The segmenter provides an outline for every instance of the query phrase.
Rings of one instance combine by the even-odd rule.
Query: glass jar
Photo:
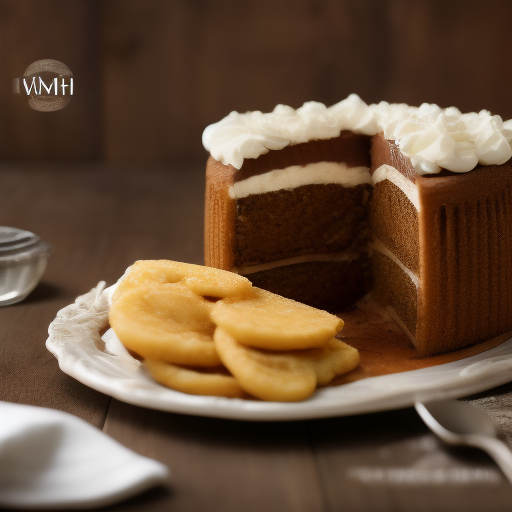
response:
[[[51,252],[51,246],[36,235],[28,231],[10,227],[0,226],[0,306],[12,304],[23,300],[37,285],[46,267],[47,260]]]

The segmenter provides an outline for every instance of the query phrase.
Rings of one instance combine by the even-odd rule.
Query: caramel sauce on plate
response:
[[[425,368],[457,361],[483,352],[499,345],[512,337],[512,333],[508,332],[489,340],[462,349],[428,357],[420,357],[409,338],[393,321],[381,307],[364,298],[355,309],[343,312],[339,316],[344,320],[345,325],[337,337],[344,342],[357,349],[360,354],[360,363],[357,368],[346,374],[336,377],[329,385],[338,385],[367,378]]]

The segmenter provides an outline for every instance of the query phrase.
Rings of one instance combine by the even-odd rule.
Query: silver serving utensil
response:
[[[468,403],[455,400],[440,401],[427,403],[415,402],[416,410],[427,426],[446,443],[452,445],[464,445],[479,448],[487,452],[496,462],[508,479],[512,483],[512,453],[505,443],[496,437],[496,431],[488,415],[482,410]]]

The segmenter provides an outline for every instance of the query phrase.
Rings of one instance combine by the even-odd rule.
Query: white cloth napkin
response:
[[[5,507],[30,509],[83,508],[105,506],[125,499],[158,484],[167,483],[169,472],[166,466],[156,461],[134,453],[81,419],[60,411],[38,407],[0,402],[0,508]]]

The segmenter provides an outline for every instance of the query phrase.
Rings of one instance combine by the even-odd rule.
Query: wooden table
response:
[[[81,417],[133,450],[168,464],[173,472],[169,487],[155,489],[112,508],[116,510],[163,510],[201,512],[373,511],[443,511],[488,512],[512,510],[512,487],[490,459],[479,451],[446,448],[427,430],[412,408],[352,417],[293,422],[259,423],[213,419],[159,412],[125,404],[86,387],[60,371],[56,360],[45,348],[48,326],[59,310],[103,280],[111,285],[135,259],[164,258],[202,264],[203,192],[203,164],[187,165],[18,164],[0,165],[0,224],[31,230],[53,244],[54,252],[40,286],[24,302],[0,309],[0,400],[57,408]],[[512,385],[507,385],[473,398],[473,402],[491,413],[502,435],[512,442]]]

